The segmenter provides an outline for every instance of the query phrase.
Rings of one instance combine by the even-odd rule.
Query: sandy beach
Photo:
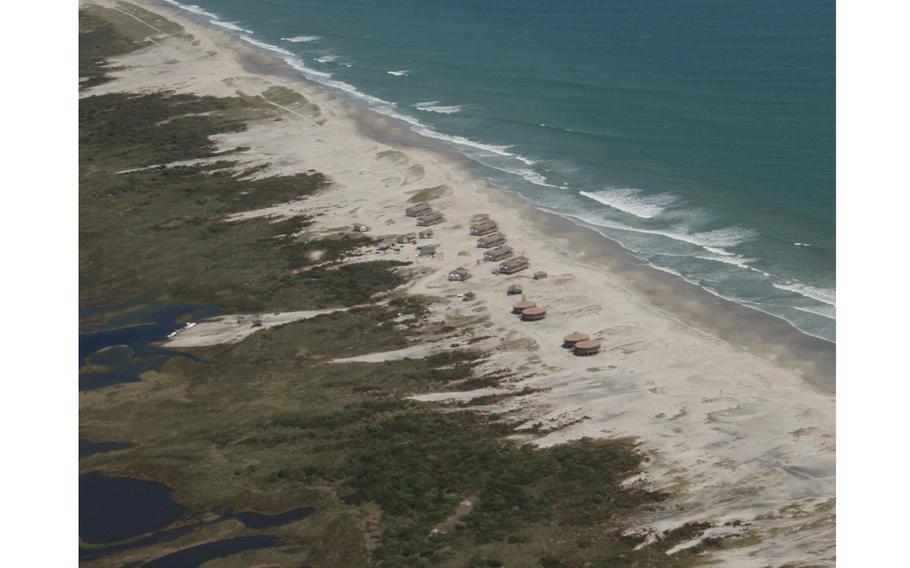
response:
[[[644,474],[630,481],[673,494],[660,510],[636,522],[654,540],[664,531],[697,520],[716,524],[702,537],[744,534],[737,544],[718,554],[722,566],[834,565],[835,513],[835,411],[833,347],[799,333],[782,321],[730,303],[640,263],[593,232],[533,208],[477,176],[470,165],[441,146],[414,135],[393,120],[353,106],[343,96],[294,76],[288,66],[225,31],[217,30],[164,3],[136,0],[136,4],[180,23],[192,38],[153,34],[154,44],[113,61],[115,80],[82,92],[81,97],[105,93],[170,91],[200,95],[260,97],[270,88],[281,87],[305,97],[286,104],[265,99],[281,116],[250,123],[245,131],[215,137],[216,143],[243,167],[266,166],[252,174],[258,177],[320,171],[332,185],[316,195],[225,218],[225,224],[264,217],[276,220],[307,214],[315,222],[305,230],[314,234],[348,233],[357,222],[370,226],[369,236],[392,238],[421,230],[403,211],[422,195],[446,218],[432,227],[433,237],[379,251],[371,249],[344,262],[385,259],[411,262],[406,293],[438,297],[429,316],[482,339],[489,353],[480,370],[507,373],[504,392],[525,392],[475,410],[505,416],[527,429],[537,426],[549,433],[531,442],[544,447],[584,437],[635,439],[650,458]],[[257,330],[317,315],[315,311],[268,315],[237,315],[198,325],[173,337],[174,345],[202,345],[237,340]],[[512,275],[493,274],[494,262],[485,262],[468,227],[485,216],[495,221],[515,253],[530,258],[530,268]],[[600,354],[578,358],[562,346],[564,336],[577,330],[602,342]],[[512,304],[524,297],[547,309],[545,320],[527,323],[511,313]],[[427,356],[440,350],[433,346],[388,353],[389,358]],[[454,394],[464,402],[501,392],[483,389]],[[447,275],[461,266],[472,274],[466,282],[450,282]],[[435,256],[419,256],[417,245],[438,245]],[[505,294],[513,283],[522,286],[522,295]],[[428,404],[454,395],[418,397]],[[116,2],[97,0],[96,4],[116,8]],[[541,270],[547,278],[531,278]]]

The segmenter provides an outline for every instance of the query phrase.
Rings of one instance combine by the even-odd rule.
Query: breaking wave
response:
[[[446,105],[440,105],[439,102],[434,100],[435,101],[428,101],[417,103],[412,106],[418,110],[443,114],[453,114],[461,111],[463,107],[455,105],[448,106]]]
[[[632,215],[645,219],[650,219],[659,215],[667,208],[678,201],[678,196],[671,194],[648,195],[638,188],[608,188],[608,189],[596,192],[581,191],[580,195]]]
[[[294,43],[306,43],[319,41],[321,39],[321,36],[315,35],[310,36],[300,35],[302,36],[286,37],[281,38],[282,40]]]

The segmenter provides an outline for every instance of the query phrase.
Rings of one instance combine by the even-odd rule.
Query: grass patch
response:
[[[451,192],[447,185],[440,185],[438,186],[425,188],[412,192],[413,194],[409,197],[408,202],[413,203],[425,202],[439,198]]]

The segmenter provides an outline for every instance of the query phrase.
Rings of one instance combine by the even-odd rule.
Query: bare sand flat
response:
[[[764,566],[791,562],[834,565],[835,446],[833,372],[830,352],[813,359],[813,348],[801,349],[803,339],[786,325],[736,308],[634,265],[582,230],[533,210],[473,175],[469,167],[443,151],[411,145],[415,140],[396,122],[351,106],[338,96],[289,74],[284,66],[226,33],[200,24],[171,8],[144,0],[136,3],[180,22],[195,40],[159,35],[154,45],[115,60],[117,79],[84,93],[170,91],[219,96],[242,95],[257,97],[276,85],[298,93],[319,110],[279,109],[283,119],[252,122],[247,130],[214,138],[222,149],[249,148],[234,155],[244,166],[267,165],[256,176],[291,174],[315,169],[331,178],[331,190],[295,202],[283,203],[232,217],[232,223],[255,217],[281,218],[318,214],[310,231],[330,233],[359,222],[371,226],[373,234],[393,236],[419,230],[403,211],[416,191],[443,186],[431,202],[446,218],[422,244],[439,245],[435,257],[419,257],[415,245],[362,257],[412,261],[419,272],[406,291],[441,297],[431,316],[478,335],[498,338],[483,371],[509,371],[515,378],[508,386],[523,395],[508,398],[486,411],[507,413],[528,429],[533,424],[563,425],[533,443],[551,445],[582,437],[634,437],[651,457],[641,482],[674,494],[663,509],[640,521],[641,530],[658,537],[662,530],[700,519],[718,523],[717,534],[750,530],[745,546],[721,552],[721,565]],[[510,276],[494,274],[467,228],[482,213],[494,219],[516,253],[530,257],[532,268]],[[241,315],[198,326],[174,337],[174,341],[235,340],[252,329]],[[521,297],[505,295],[510,284],[521,284],[526,298],[547,309],[543,321],[527,322],[510,313],[512,303]],[[603,342],[600,354],[578,358],[561,346],[563,336],[577,329]],[[449,282],[446,275],[461,266],[473,274],[467,282]],[[476,299],[465,303],[458,294],[475,291]],[[533,281],[532,272],[546,270],[548,278]],[[276,326],[299,313],[268,321]],[[446,400],[451,393],[423,399]],[[491,393],[458,396],[465,400]]]

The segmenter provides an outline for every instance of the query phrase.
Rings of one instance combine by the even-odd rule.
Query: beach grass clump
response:
[[[106,294],[112,301],[159,295],[246,311],[303,309],[364,303],[377,293],[392,289],[405,281],[394,262],[363,262],[335,268],[321,268],[296,274],[300,268],[317,263],[313,250],[323,251],[317,262],[335,261],[371,242],[368,238],[327,237],[301,242],[277,238],[300,232],[310,221],[303,216],[274,223],[265,219],[226,223],[228,215],[295,199],[326,189],[328,181],[319,173],[249,178],[250,171],[240,170],[218,153],[209,136],[245,127],[234,115],[221,114],[244,104],[241,100],[160,93],[141,95],[115,94],[82,98],[80,102],[80,257],[82,298]],[[188,159],[207,159],[211,161],[189,165],[160,165]]]
[[[432,201],[450,193],[451,190],[445,185],[438,185],[440,186],[429,187],[409,192],[411,195],[408,200],[409,203],[418,203]]]
[[[82,394],[82,434],[90,439],[126,439],[136,444],[115,454],[98,454],[82,462],[83,469],[157,480],[175,489],[174,500],[198,513],[225,508],[275,512],[306,505],[317,509],[307,520],[274,532],[285,539],[284,552],[316,542],[336,552],[323,556],[304,553],[311,566],[362,566],[466,566],[470,558],[500,558],[506,566],[533,566],[549,554],[569,567],[634,558],[642,566],[685,566],[687,555],[668,557],[663,553],[674,539],[638,551],[618,534],[632,516],[664,499],[662,494],[623,486],[622,481],[637,471],[642,458],[628,441],[583,441],[542,449],[506,441],[512,426],[468,412],[440,413],[433,407],[404,399],[407,394],[436,391],[473,376],[476,352],[446,353],[424,359],[366,363],[330,364],[332,358],[400,348],[421,332],[393,325],[403,315],[418,315],[424,307],[418,302],[337,312],[259,332],[236,345],[190,350],[198,359],[177,359],[137,383]],[[374,549],[365,546],[362,525],[369,511],[381,511]],[[473,508],[449,524],[455,510],[464,499],[472,500]],[[264,551],[249,557],[258,563],[280,552]],[[308,355],[304,360],[296,356],[303,347]],[[243,528],[224,526],[233,535]],[[581,539],[591,546],[576,546]]]

